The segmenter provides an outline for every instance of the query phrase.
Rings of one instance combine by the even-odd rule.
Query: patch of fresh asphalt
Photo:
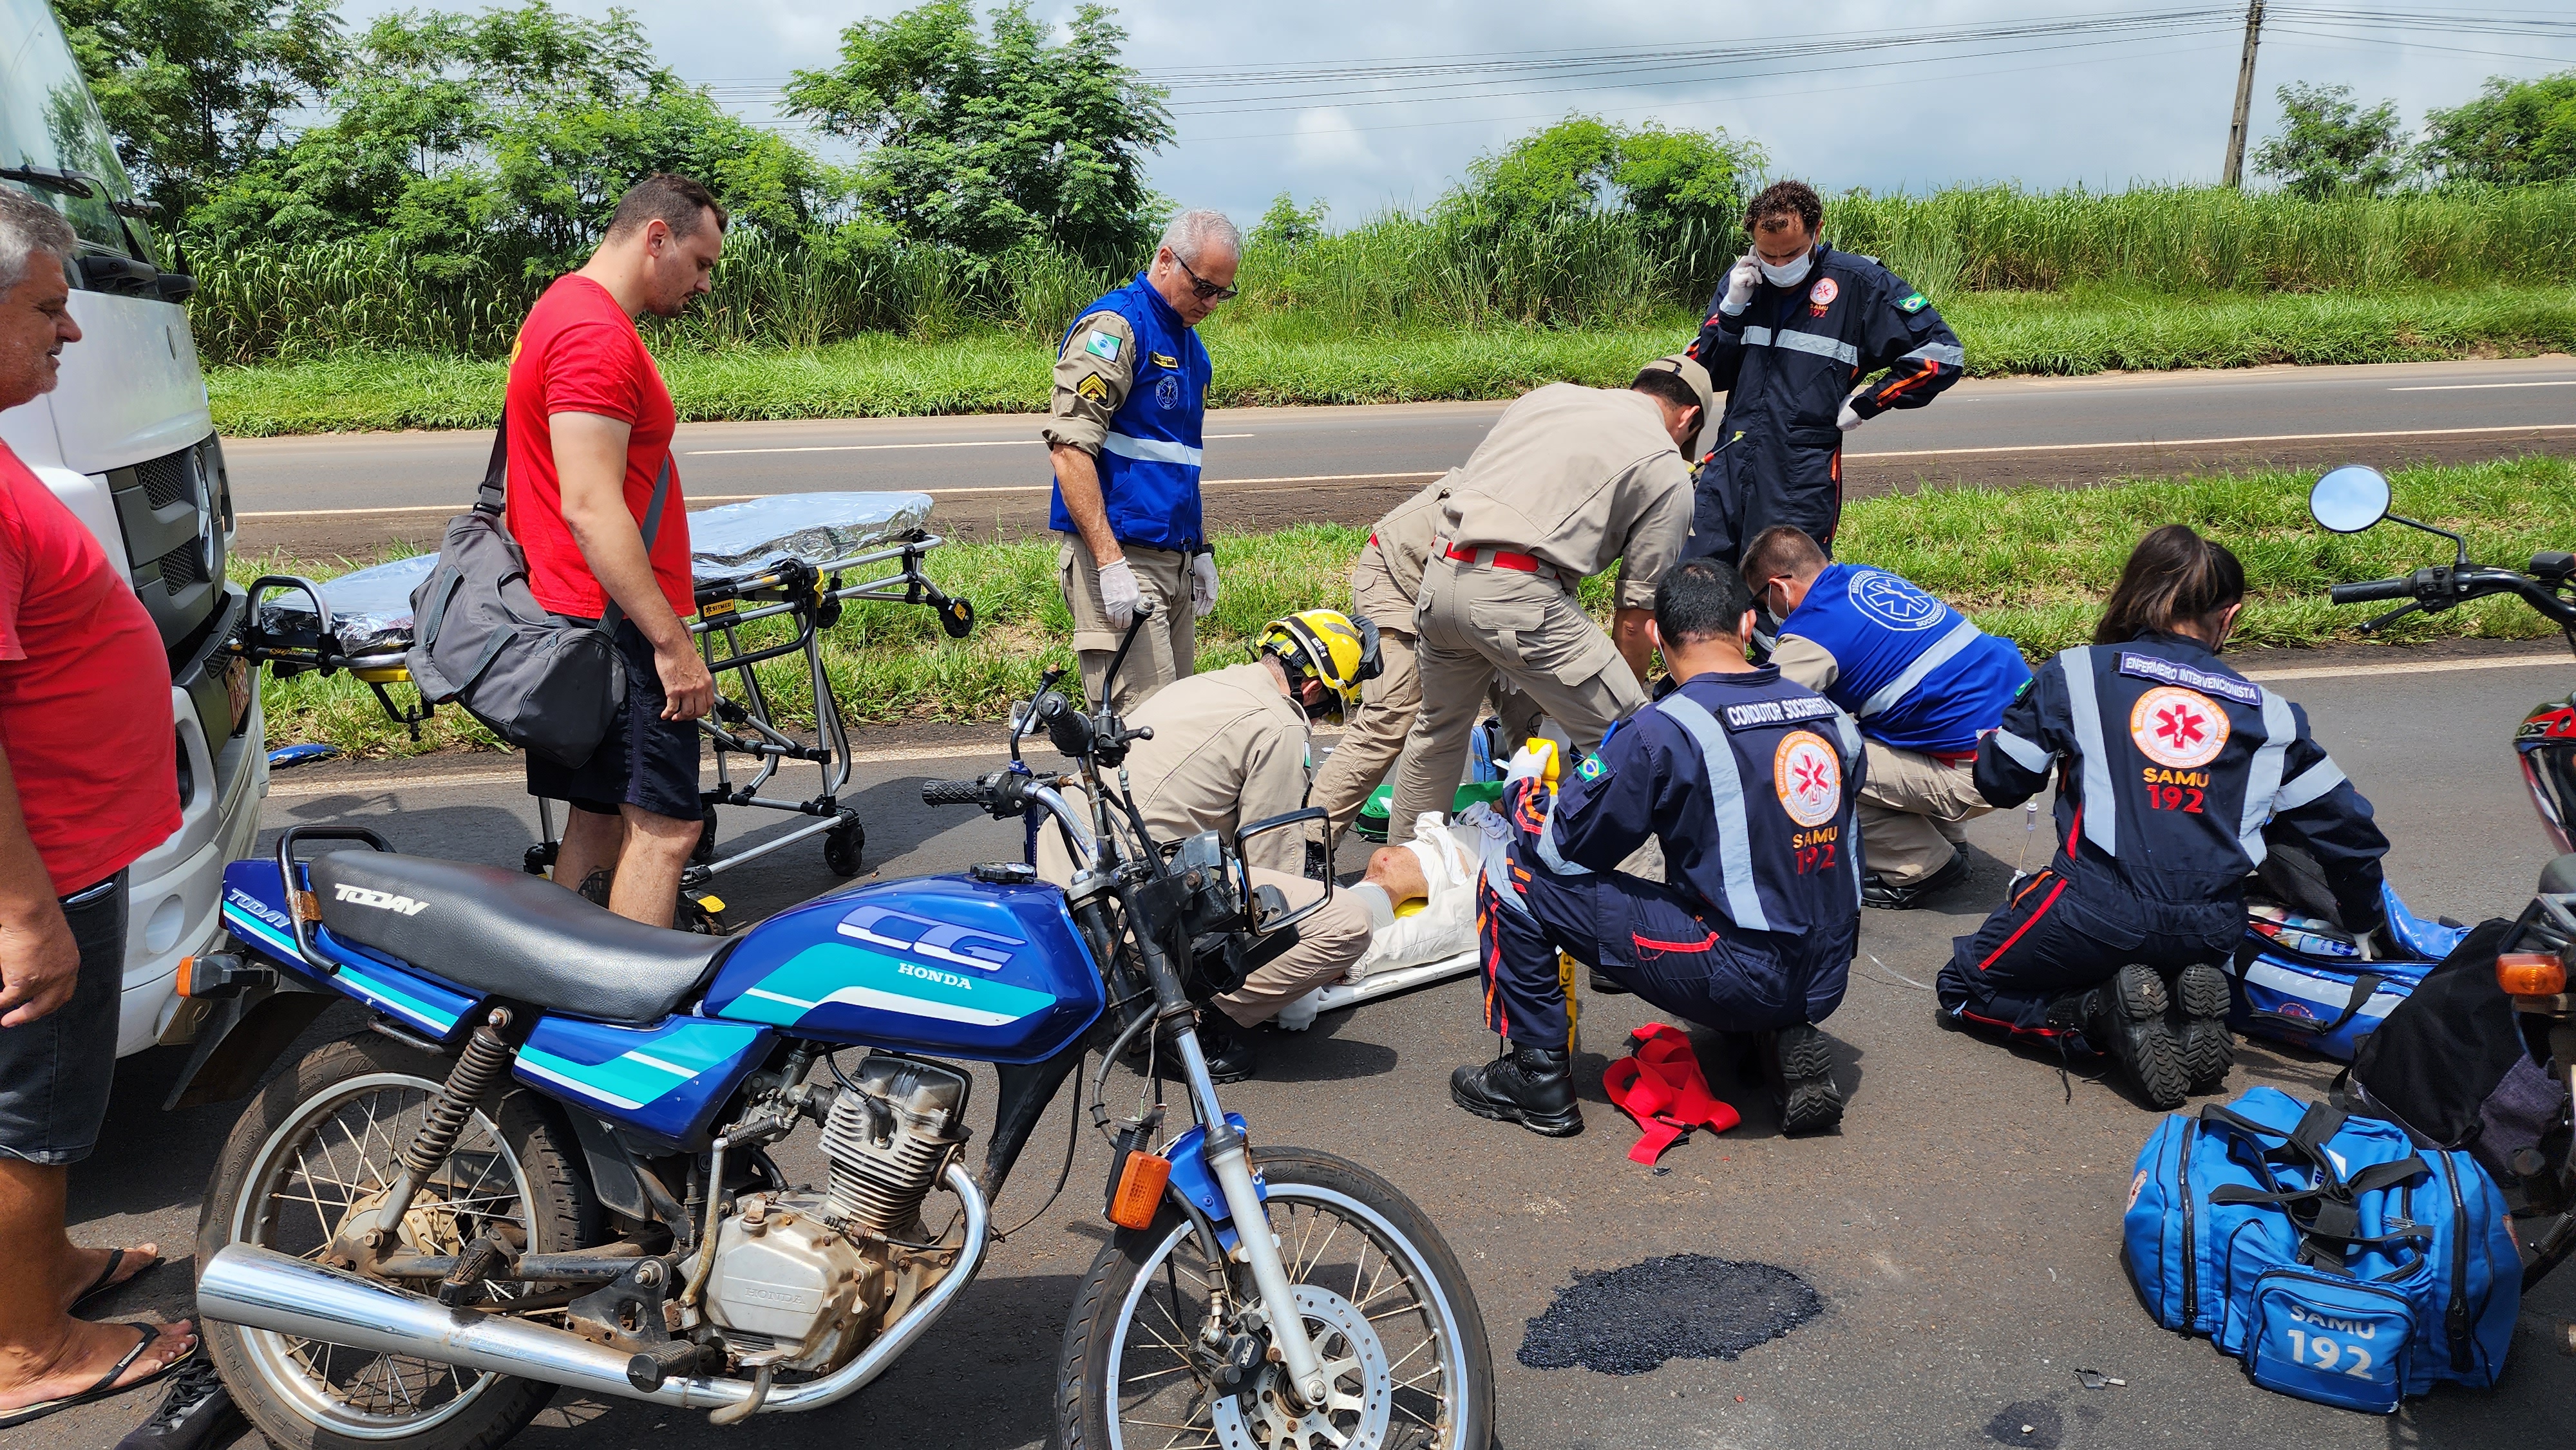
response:
[[[2549,358],[1962,381],[1925,408],[1886,415],[1847,437],[1846,488],[1854,499],[1934,483],[2085,485],[2111,479],[2263,465],[2446,462],[2576,448],[2576,359]],[[676,440],[685,493],[698,506],[779,492],[914,490],[934,494],[934,527],[953,538],[1011,535],[1045,529],[1049,472],[1033,415],[684,424]],[[1429,479],[1466,459],[1504,404],[1481,402],[1215,410],[1206,421],[1210,528],[1253,529],[1301,519],[1366,524]],[[464,508],[487,460],[491,434],[466,430],[229,440],[225,449],[246,550],[312,555],[358,554],[394,538],[433,547],[446,516]]]
[[[1639,1446],[1944,1447],[1982,1443],[2131,1446],[2473,1447],[2561,1443],[2576,1365],[2547,1341],[2554,1322],[2576,1317],[2576,1270],[2529,1296],[2503,1384],[2483,1394],[2445,1388],[2386,1421],[2310,1405],[2258,1389],[2206,1344],[2154,1328],[2118,1266],[2119,1220],[2135,1154],[2154,1118],[2119,1089],[2079,1073],[2065,1103],[2054,1061],[1938,1029],[1926,989],[1954,936],[1972,931],[2016,864],[2042,864],[2050,828],[2015,809],[1973,823],[1974,879],[1931,910],[1868,914],[1848,998],[1828,1023],[1853,1106],[1839,1135],[1784,1141],[1763,1090],[1737,1074],[1724,1039],[1698,1034],[1712,1089],[1743,1111],[1742,1127],[1675,1147],[1654,1171],[1625,1158],[1635,1130],[1601,1098],[1597,1076],[1626,1033],[1655,1016],[1633,997],[1581,1001],[1586,1133],[1556,1142],[1467,1116],[1445,1100],[1449,1070],[1491,1054],[1473,982],[1459,981],[1328,1017],[1304,1035],[1264,1035],[1262,1075],[1223,1092],[1264,1142],[1305,1144],[1354,1158],[1393,1179],[1439,1224],[1472,1276],[1495,1353],[1501,1445],[1559,1450]],[[1063,1200],[993,1253],[979,1281],[896,1369],[852,1404],[726,1434],[692,1414],[565,1394],[518,1441],[531,1450],[717,1450],[749,1434],[787,1445],[875,1444],[980,1450],[1041,1444],[1063,1316],[1103,1236],[1096,1208],[1109,1154],[1086,1132]],[[2502,668],[2283,680],[2393,837],[2388,876],[2415,910],[2473,921],[2518,910],[2548,855],[2514,764],[2509,736],[2526,708],[2576,681],[2572,662],[2559,670]],[[1530,1369],[1513,1358],[1525,1329],[1575,1277],[1673,1253],[1773,1264],[1800,1275],[1823,1299],[1821,1316],[1734,1359],[1677,1359],[1641,1376]],[[176,1052],[127,1059],[101,1152],[72,1172],[74,1233],[88,1243],[160,1242],[184,1254],[207,1172],[240,1105],[160,1113]],[[508,783],[413,785],[376,769],[321,766],[279,776],[281,786],[350,770],[347,789],[272,800],[267,824],[360,820],[418,852],[513,864],[533,829],[528,800]],[[1001,752],[864,768],[856,794],[872,838],[867,865],[889,878],[1016,854],[1018,825],[920,806],[919,779],[989,769]],[[801,843],[721,883],[743,921],[840,884]],[[106,1450],[154,1401],[147,1390],[0,1435],[0,1449]],[[2245,1044],[2226,1095],[2263,1082],[2312,1099],[2325,1093],[2335,1065],[2284,1048]],[[995,1209],[1011,1223],[1038,1206],[1063,1147],[1061,1104]],[[174,1263],[96,1311],[121,1315],[186,1313],[186,1268]],[[811,1133],[778,1153],[792,1178],[823,1175]],[[2078,1368],[2124,1379],[2126,1386],[2082,1389]],[[989,1129],[990,1075],[980,1074],[978,1132]],[[314,1038],[356,1029],[355,1015],[337,1015]]]

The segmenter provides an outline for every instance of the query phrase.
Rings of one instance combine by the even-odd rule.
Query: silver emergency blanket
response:
[[[819,567],[893,541],[925,524],[934,503],[925,493],[844,493],[783,494],[690,513],[693,578],[700,584],[754,576],[771,561],[789,555]],[[321,584],[340,649],[352,657],[408,650],[414,637],[410,595],[435,567],[436,556],[424,554],[353,571]],[[311,648],[317,635],[311,602],[300,592],[274,593],[259,609],[260,628],[282,643]]]

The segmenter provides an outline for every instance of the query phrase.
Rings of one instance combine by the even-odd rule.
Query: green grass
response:
[[[2576,350],[2576,289],[2502,286],[2362,292],[2156,294],[2089,286],[2064,293],[1961,293],[1944,310],[1967,346],[1971,373],[1993,375],[2401,361]],[[1623,384],[1643,360],[1684,346],[1696,330],[1696,315],[1669,310],[1648,325],[1588,330],[1514,326],[1346,334],[1292,313],[1209,326],[1207,338],[1215,367],[1212,401],[1227,406],[1509,398],[1549,380]],[[666,351],[661,361],[682,417],[693,421],[926,415],[1041,410],[1048,404],[1050,344],[1019,334],[991,330],[946,342],[919,342],[879,332],[806,350]],[[208,377],[218,427],[235,437],[368,429],[489,427],[497,419],[506,365],[497,360],[350,350],[316,361],[214,369]]]
[[[2164,522],[2187,521],[2229,544],[2247,565],[2250,598],[2237,637],[2247,647],[2305,646],[2357,639],[2351,628],[2371,611],[2333,608],[2325,598],[2329,583],[2395,575],[2442,559],[2440,541],[2393,525],[2348,538],[2320,531],[2304,513],[2309,473],[2266,472],[2177,479],[2140,479],[2092,489],[1935,490],[1857,502],[1846,511],[1840,554],[1896,570],[1969,612],[1987,630],[2013,637],[2034,660],[2086,639],[2136,537]],[[998,721],[1047,667],[1070,666],[1069,620],[1057,591],[1051,543],[950,544],[932,556],[928,571],[948,589],[973,599],[982,618],[970,640],[947,641],[926,609],[879,605],[854,607],[825,638],[826,666],[842,706],[863,722]],[[2516,565],[2540,549],[2576,549],[2576,459],[2526,457],[2485,464],[2403,471],[2395,476],[2397,512],[2463,533],[2476,560]],[[1225,586],[1216,616],[1201,625],[1199,667],[1217,668],[1247,658],[1247,637],[1269,619],[1301,607],[1347,604],[1347,569],[1367,530],[1313,524],[1271,533],[1219,538]],[[460,711],[441,711],[416,745],[382,717],[366,688],[347,677],[266,682],[270,742],[321,740],[361,755],[406,755],[443,747],[499,748]],[[2532,638],[2555,631],[2516,600],[2502,598],[2401,624],[2383,637],[2397,643],[2445,637]],[[798,660],[760,667],[780,718],[810,721],[811,688]],[[362,560],[299,561],[274,557],[235,561],[234,577],[298,571],[325,577]],[[1586,604],[1607,616],[1608,579],[1584,585]]]

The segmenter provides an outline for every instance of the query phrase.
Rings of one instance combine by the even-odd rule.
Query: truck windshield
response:
[[[135,250],[110,202],[131,199],[131,188],[117,156],[109,132],[64,39],[47,0],[0,0],[0,168],[35,167],[73,171],[105,183],[105,190],[85,199],[47,188],[24,188],[62,211],[85,243],[124,255]]]

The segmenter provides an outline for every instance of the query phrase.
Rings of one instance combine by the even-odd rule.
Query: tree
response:
[[[1722,128],[1704,132],[1666,130],[1654,121],[1635,129],[1576,114],[1471,163],[1466,188],[1453,199],[1511,218],[1534,218],[1565,211],[1626,211],[1658,236],[1677,237],[1694,228],[1706,235],[1731,229],[1744,199],[1744,184],[1766,161],[1759,145],[1734,138]]]
[[[1303,209],[1298,206],[1290,192],[1279,192],[1247,238],[1249,247],[1264,249],[1293,250],[1323,235],[1328,213],[1327,203],[1319,199]]]
[[[362,37],[348,78],[329,95],[333,118],[248,168],[191,219],[214,238],[302,243],[365,237],[401,246],[432,275],[462,275],[494,262],[547,276],[575,261],[598,238],[624,189],[644,173],[669,169],[702,180],[743,222],[785,233],[810,223],[826,188],[824,169],[796,148],[727,114],[656,61],[632,15],[619,9],[596,21],[564,14],[536,0],[522,8],[478,13],[406,12],[383,16]]]
[[[332,0],[53,0],[68,42],[115,137],[120,160],[146,196],[174,220],[278,142],[280,114],[321,98],[344,68],[346,52]]]
[[[2348,191],[2377,195],[2401,183],[2411,171],[2394,103],[2385,101],[2366,112],[2358,109],[2350,86],[2282,86],[2275,92],[2284,110],[2284,129],[2259,147],[2254,158],[2257,173],[2280,179],[2291,193],[2314,200]]]
[[[2455,109],[2430,111],[2427,118],[2429,135],[2422,152],[2426,164],[2450,180],[2517,186],[2576,179],[2576,69],[2529,81],[2491,77],[2480,97]]]
[[[1025,240],[1044,239],[1102,266],[1132,262],[1153,239],[1156,201],[1143,176],[1144,159],[1174,138],[1163,93],[1118,59],[1125,35],[1106,6],[1085,3],[1074,12],[1061,41],[1018,0],[989,12],[989,35],[979,32],[967,0],[935,0],[887,19],[859,21],[842,31],[839,64],[827,70],[797,71],[786,91],[789,112],[868,145],[859,167],[859,197],[911,241],[946,243],[989,257]]]

